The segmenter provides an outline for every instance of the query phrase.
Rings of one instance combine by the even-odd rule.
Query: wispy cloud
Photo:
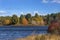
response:
[[[0,11],[0,14],[6,14],[8,12],[4,11]]]
[[[60,0],[42,0],[42,3],[60,3]]]
[[[52,0],[52,3],[60,3],[60,0]]]
[[[48,3],[48,0],[42,0],[43,3]]]
[[[39,16],[40,15],[39,11],[34,11],[34,16],[37,12]]]
[[[24,14],[24,12],[20,12],[20,14]]]
[[[0,16],[6,16],[7,15],[8,17],[8,12],[6,11],[1,11],[0,9]]]

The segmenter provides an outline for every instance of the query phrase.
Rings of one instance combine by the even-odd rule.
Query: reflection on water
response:
[[[0,40],[14,40],[12,39],[16,40],[14,39],[19,38],[27,36],[33,34],[31,33],[37,34],[44,33],[48,33],[45,31],[35,31],[37,32],[29,31],[0,31]]]
[[[5,27],[0,27],[0,40],[15,40],[15,39],[24,37],[28,36],[32,34],[42,34],[43,32],[43,34],[47,33],[46,29],[47,31],[47,27],[29,27],[31,28],[27,27],[19,27],[21,28],[15,27],[17,28],[13,27],[7,27],[3,28]]]

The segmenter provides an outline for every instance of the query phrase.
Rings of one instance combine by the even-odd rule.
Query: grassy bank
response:
[[[60,40],[60,36],[58,35],[52,34],[54,35],[48,34],[43,34],[45,35],[39,34],[41,35],[34,35],[28,36],[24,38],[19,38],[15,40]]]

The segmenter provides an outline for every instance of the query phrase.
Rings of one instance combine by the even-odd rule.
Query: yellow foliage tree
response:
[[[11,24],[11,20],[7,19],[6,18],[3,22],[4,25],[8,25]]]
[[[39,17],[35,17],[32,19],[36,21],[36,24],[40,25],[44,25],[44,22],[42,17],[38,16]]]
[[[38,17],[38,21],[40,22],[40,25],[44,25],[44,22],[42,17]]]

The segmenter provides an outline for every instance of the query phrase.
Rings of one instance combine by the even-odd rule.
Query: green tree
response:
[[[19,19],[20,24],[22,24],[22,20],[24,17],[24,15],[21,15]]]
[[[60,12],[55,14],[58,16],[56,16],[59,21],[60,19]]]
[[[38,17],[39,16],[38,13],[35,13],[35,17]]]
[[[25,17],[29,22],[30,25],[31,23],[31,14],[29,12]]]
[[[46,22],[47,20],[47,24],[50,24],[50,15],[48,13],[47,17]]]
[[[4,17],[2,15],[0,18],[0,25],[4,25],[3,24]]]
[[[16,16],[15,13],[12,17],[12,24],[17,24],[18,20],[17,14]]]
[[[56,16],[53,12],[51,15],[51,18],[54,20],[56,20]]]

